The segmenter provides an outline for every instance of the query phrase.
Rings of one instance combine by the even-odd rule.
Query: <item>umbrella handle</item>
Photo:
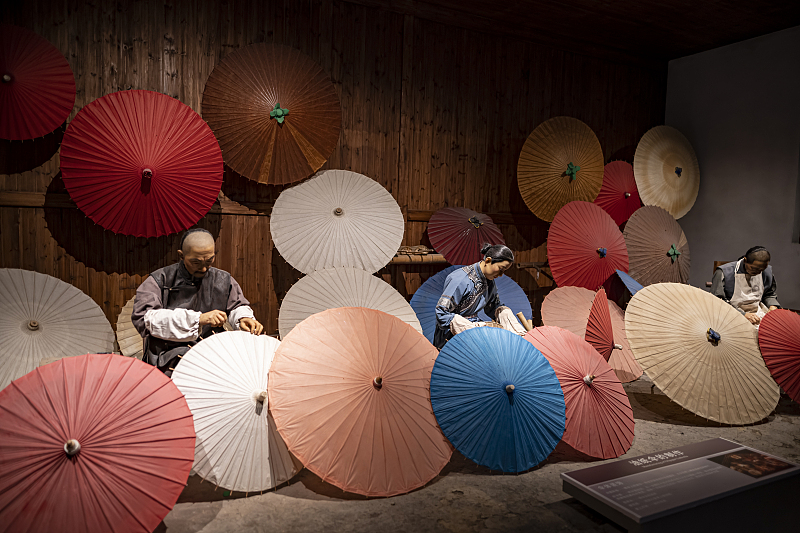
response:
[[[81,447],[78,441],[74,439],[70,439],[65,443],[64,448],[67,455],[71,457],[75,455],[79,452]]]
[[[373,386],[378,390],[380,390],[382,387],[382,377],[378,376],[379,377],[375,377],[373,381]]]
[[[590,375],[586,375],[583,379],[584,383],[588,385],[592,385],[593,381],[594,380],[596,376],[589,374]]]
[[[628,199],[631,195],[631,193],[627,192],[624,193],[624,198]]]
[[[149,168],[146,168],[142,170],[142,178],[147,180],[151,179],[153,175],[153,171]]]
[[[4,83],[8,83],[12,81],[12,77],[8,74],[4,74],[2,77],[2,82]]]
[[[613,349],[622,350],[623,348],[624,347],[620,344],[614,344],[613,347]]]
[[[515,314],[525,329],[526,331],[530,331],[533,329],[530,324],[528,320],[524,316],[523,312],[519,312]]]
[[[718,345],[721,339],[721,335],[717,332],[715,331],[711,328],[710,327],[707,331],[707,340],[716,347]]]

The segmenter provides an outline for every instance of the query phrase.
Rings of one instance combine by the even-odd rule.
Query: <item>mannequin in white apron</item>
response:
[[[730,304],[744,311],[746,318],[751,319],[748,315],[753,314],[757,317],[758,321],[753,324],[757,327],[760,321],[769,310],[761,301],[764,293],[764,288],[763,279],[760,273],[752,276],[746,273],[738,273],[741,263],[746,259],[742,258],[736,264],[734,289]]]
[[[712,280],[711,292],[715,295],[729,303],[743,314],[753,325],[757,327],[764,315],[769,311],[780,307],[777,298],[777,285],[770,264],[770,253],[763,246],[757,246],[750,249],[739,260],[721,265],[717,269]]]

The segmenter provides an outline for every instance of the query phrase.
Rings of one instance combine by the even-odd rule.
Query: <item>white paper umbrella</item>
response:
[[[122,355],[135,358],[141,360],[143,355],[143,340],[141,336],[134,326],[131,319],[135,299],[135,295],[123,306],[118,317],[116,327],[116,338]]]
[[[0,391],[11,382],[36,368],[42,359],[59,359],[64,357],[92,353],[111,353],[114,348],[114,333],[102,310],[91,298],[76,287],[48,275],[20,269],[0,269]]]
[[[270,229],[275,246],[288,263],[305,274],[330,267],[354,267],[373,273],[385,266],[396,253],[402,241],[404,230],[404,220],[398,204],[389,192],[374,180],[358,173],[342,170],[326,170],[301,184],[283,191],[275,202],[270,219]]]
[[[422,328],[413,309],[403,296],[389,284],[363,270],[352,268],[333,268],[316,271],[300,279],[287,293],[281,304],[279,316],[279,330],[282,340],[300,322],[311,315],[329,309],[344,307],[361,307],[378,310],[397,317],[422,333]]]
[[[245,492],[257,492],[272,488],[290,479],[300,468],[288,451],[276,428],[268,408],[267,391],[269,371],[274,354],[281,341],[267,336],[257,336],[246,332],[237,331],[216,334],[200,342],[185,354],[173,372],[172,380],[184,395],[192,413],[197,437],[193,470],[203,478],[229,490]]]

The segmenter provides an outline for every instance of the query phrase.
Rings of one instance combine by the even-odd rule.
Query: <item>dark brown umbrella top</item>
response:
[[[655,283],[665,282],[688,283],[690,271],[690,256],[687,238],[680,226],[670,213],[660,207],[652,206],[645,206],[638,209],[627,222],[623,233],[629,256],[629,275],[645,286]]]

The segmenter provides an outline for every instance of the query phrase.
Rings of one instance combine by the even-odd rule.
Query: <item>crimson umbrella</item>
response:
[[[641,207],[641,202],[637,188],[632,165],[624,161],[613,161],[605,165],[601,189],[594,203],[604,209],[614,220],[618,226],[626,222],[635,211]]]
[[[775,380],[793,400],[800,403],[800,314],[784,309],[778,309],[769,312],[761,320],[758,331],[758,341],[762,356],[771,374]]]
[[[441,209],[432,215],[428,224],[428,235],[435,250],[443,255],[447,261],[453,265],[469,265],[481,260],[480,249],[483,243],[496,244],[505,244],[502,233],[489,216],[466,208],[455,207]]]
[[[621,345],[614,343],[614,337],[608,301],[606,295],[605,290],[601,288],[595,295],[590,311],[586,327],[585,340],[596,349],[599,354],[603,357],[605,361],[608,361],[614,349],[622,349]]]
[[[0,24],[0,110],[0,139],[13,140],[33,139],[47,135],[64,123],[72,111],[76,93],[74,75],[64,55],[46,39],[25,28],[4,24]]]
[[[602,208],[589,202],[575,201],[568,204],[558,211],[550,227],[548,235],[548,253],[549,263],[555,282],[560,286],[579,286],[595,291],[618,269],[628,272],[628,255],[624,239],[615,222]]]
[[[134,532],[150,533],[173,507],[188,478],[194,455],[195,435],[191,413],[181,393],[171,381],[154,367],[132,358],[109,354],[97,355],[91,354],[62,359],[38,368],[13,382],[0,393],[0,515],[0,528],[5,531]]]
[[[63,180],[71,197],[87,216],[102,227],[117,233],[142,237],[156,237],[178,232],[190,227],[206,214],[216,200],[222,184],[223,164],[220,148],[210,128],[192,109],[175,99],[157,92],[133,90],[113,93],[98,99],[83,108],[71,122],[64,137],[61,150],[61,168]]]
[[[625,453],[632,445],[634,434],[634,421],[632,409],[625,391],[611,368],[590,345],[574,333],[557,327],[543,326],[530,331],[525,336],[549,361],[561,385],[566,406],[566,424],[562,440],[573,448],[590,456],[606,459],[617,457]]]

